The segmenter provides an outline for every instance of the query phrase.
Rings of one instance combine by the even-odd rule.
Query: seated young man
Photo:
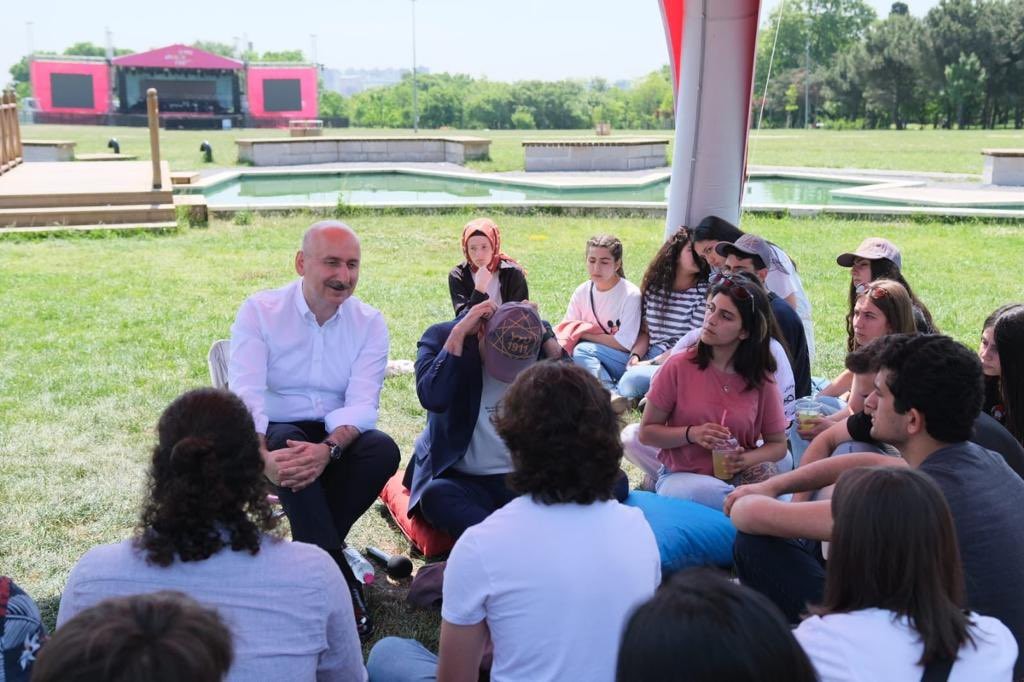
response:
[[[660,557],[653,534],[640,510],[619,504],[612,496],[622,455],[616,417],[601,382],[578,366],[544,361],[522,372],[505,395],[495,428],[508,445],[513,465],[508,485],[521,495],[464,533],[457,542],[445,570],[439,656],[435,656],[416,641],[393,638],[381,639],[369,654],[368,669],[370,680],[476,680],[489,642],[493,644],[492,680],[613,680],[622,628],[633,608],[652,596],[660,581]]]
[[[456,538],[516,496],[505,484],[506,475],[513,469],[508,450],[495,430],[492,418],[515,376],[538,361],[543,333],[541,318],[530,303],[506,303],[499,306],[488,300],[474,305],[466,314],[453,321],[437,324],[427,329],[419,342],[415,366],[417,394],[423,407],[428,410],[427,425],[416,440],[406,483],[410,490],[409,513],[421,513],[428,522]]]
[[[902,458],[860,453],[823,459],[756,485],[740,487],[727,498],[725,508],[739,531],[733,553],[741,581],[771,597],[793,623],[798,621],[808,604],[821,600],[824,577],[823,559],[814,540],[829,540],[832,522],[829,501],[784,503],[773,498],[781,494],[819,489],[835,482],[842,471],[861,466],[912,466],[928,474],[937,482],[950,507],[959,539],[970,610],[999,619],[1012,631],[1020,646],[1024,632],[1024,525],[1019,522],[1019,510],[1024,497],[1024,481],[1012,471],[1003,457],[970,441],[983,398],[982,370],[976,354],[949,338],[941,335],[888,336],[879,352],[874,388],[864,404],[871,415],[871,438],[897,447]],[[1014,677],[1024,676],[1024,664],[1018,659]]]

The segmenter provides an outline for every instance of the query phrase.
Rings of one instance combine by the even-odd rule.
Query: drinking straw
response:
[[[724,426],[728,411],[727,409],[724,409],[721,417],[720,424],[722,426]]]

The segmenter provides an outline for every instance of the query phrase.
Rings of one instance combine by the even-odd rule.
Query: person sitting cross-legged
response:
[[[493,417],[516,375],[538,361],[544,329],[536,309],[530,303],[506,303],[499,306],[486,299],[455,320],[433,325],[425,331],[418,344],[416,367],[416,390],[422,406],[428,410],[427,425],[415,441],[413,457],[405,474],[410,491],[409,514],[421,514],[431,525],[456,537],[517,496],[506,484],[506,475],[513,469],[508,450],[493,426]]]
[[[490,680],[497,681],[613,680],[622,627],[633,608],[651,596],[660,581],[660,558],[653,534],[641,512],[612,499],[622,454],[616,418],[606,392],[597,379],[579,367],[567,363],[541,362],[520,373],[505,395],[494,426],[509,448],[513,465],[508,484],[521,495],[467,531],[458,539],[445,568],[439,655],[435,656],[416,641],[388,637],[375,644],[367,663],[370,679],[376,682],[399,680],[476,680],[489,642],[494,646]]]
[[[942,335],[889,335],[879,356],[874,388],[865,405],[871,412],[871,438],[897,447],[902,458],[861,452],[820,460],[755,485],[738,487],[726,500],[725,510],[738,530],[733,552],[740,581],[768,595],[795,624],[810,603],[820,603],[825,577],[824,560],[817,541],[830,540],[833,522],[829,501],[785,502],[773,498],[781,494],[818,489],[833,484],[844,470],[865,466],[908,466],[928,474],[941,489],[953,515],[966,580],[967,606],[976,613],[997,618],[1012,631],[1019,646],[1024,634],[1024,526],[1019,521],[1019,507],[1024,495],[1024,481],[1012,471],[1002,456],[969,441],[982,404],[983,390],[981,363],[974,352]],[[1024,676],[1024,664],[1017,662],[1014,679]]]

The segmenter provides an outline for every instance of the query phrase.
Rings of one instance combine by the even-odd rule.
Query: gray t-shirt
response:
[[[940,487],[951,510],[960,547],[966,584],[968,607],[978,613],[996,618],[1010,629],[1022,650],[1024,643],[1024,526],[1020,519],[1020,508],[1024,495],[1024,481],[1014,473],[1000,455],[970,442],[948,445],[934,452],[921,463],[919,470],[929,475]],[[1018,659],[1014,679],[1024,676],[1024,655]]]
[[[451,467],[459,473],[478,476],[510,473],[512,469],[510,454],[504,442],[494,428],[492,418],[509,385],[492,377],[482,368],[482,395],[476,423],[467,451],[463,458]]]
[[[314,545],[264,537],[258,554],[224,548],[204,561],[174,562],[168,568],[149,564],[130,540],[92,548],[75,564],[62,595],[57,621],[58,628],[80,612],[109,597],[144,594],[165,590],[181,591],[206,606],[216,609],[231,631],[235,654],[227,681],[276,680],[363,681],[367,678],[349,596],[342,574],[328,554]]]

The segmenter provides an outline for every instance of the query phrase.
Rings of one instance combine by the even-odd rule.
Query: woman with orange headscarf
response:
[[[467,223],[463,230],[461,241],[465,261],[453,268],[448,277],[451,299],[456,317],[473,306],[488,299],[498,304],[528,300],[528,288],[524,270],[521,265],[501,251],[500,233],[497,225],[489,218],[478,218]]]

